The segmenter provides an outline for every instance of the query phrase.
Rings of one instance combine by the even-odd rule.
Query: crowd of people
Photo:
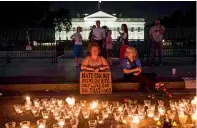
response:
[[[112,65],[113,47],[113,43],[111,35],[112,31],[107,28],[106,26],[102,27],[100,27],[100,20],[96,21],[96,25],[93,26],[89,36],[89,45],[88,47],[89,51],[89,55],[85,58],[81,64],[81,69],[83,70],[96,72],[109,70],[110,69],[110,65]],[[144,75],[140,72],[142,72],[142,66],[136,49],[135,48],[128,45],[128,29],[126,24],[122,24],[121,27],[121,32],[119,31],[120,36],[119,41],[121,45],[120,46],[120,64],[122,68],[122,70],[124,74],[124,79],[129,82],[139,82],[141,85],[141,89],[146,90],[159,89],[165,84],[162,84],[153,80],[149,79]],[[155,26],[151,27],[149,33],[150,38],[152,42],[152,63],[154,66],[155,62],[155,52],[157,48],[158,50],[160,66],[162,63],[162,53],[161,55],[162,49],[162,42],[163,34],[165,30],[163,26],[160,25],[160,21],[159,20],[155,20]],[[74,47],[74,55],[76,59],[76,65],[79,66],[80,64],[80,59],[82,52],[82,37],[80,33],[82,29],[78,26],[77,31],[77,32],[72,35],[70,39],[73,39],[75,44]],[[169,97],[171,95],[164,89],[166,93],[167,93]]]

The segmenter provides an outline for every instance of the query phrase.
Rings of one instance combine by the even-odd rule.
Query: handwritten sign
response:
[[[184,79],[185,83],[185,88],[189,88],[187,89],[191,88],[189,89],[196,88],[196,77],[181,77]]]
[[[80,94],[112,94],[112,87],[111,72],[81,72],[80,75]]]

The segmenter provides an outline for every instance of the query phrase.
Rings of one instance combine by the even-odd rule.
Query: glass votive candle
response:
[[[151,100],[144,100],[144,105],[147,107],[151,105]]]
[[[80,100],[81,106],[84,106],[82,107],[86,106],[86,100],[82,100],[81,102]]]
[[[96,100],[97,101],[92,101],[90,104],[90,109],[93,110],[97,109],[98,105],[98,101]]]
[[[182,113],[178,113],[178,116],[180,124],[185,125],[187,121],[188,117],[188,116]]]
[[[31,108],[32,114],[35,116],[33,117],[38,117],[40,113],[40,109],[38,107],[32,106]]]
[[[30,105],[27,101],[25,104],[25,110],[31,110],[31,103]]]
[[[121,116],[121,120],[123,124],[126,124],[128,121],[128,116]]]
[[[136,115],[133,115],[132,119],[132,123],[137,124],[141,123],[140,122],[140,119],[138,114],[134,114]]]
[[[145,118],[146,114],[146,112],[142,113],[140,113],[138,114],[140,119],[141,120]],[[133,116],[133,115],[132,114],[132,116]]]
[[[102,107],[105,108],[108,106],[108,101],[102,101]]]
[[[57,100],[56,98],[51,98],[51,104],[56,104]]]
[[[158,100],[158,105],[160,106],[164,106],[164,101],[162,100]]]
[[[123,105],[119,105],[118,110],[120,112],[124,111],[123,110],[124,105],[123,107]]]
[[[119,111],[115,112],[114,112],[113,116],[114,114],[114,117],[115,121],[119,122],[121,118],[121,112],[117,112]]]
[[[158,112],[161,113],[159,114],[163,116],[164,115],[166,111],[165,106],[158,106]]]
[[[195,113],[191,115],[192,121],[192,123],[196,124],[197,120],[197,113],[195,111]]]
[[[53,125],[53,128],[62,128],[62,126],[61,126],[57,123]]]
[[[160,119],[160,115],[161,114],[158,113],[154,114],[154,118],[153,116],[154,121],[159,121]]]
[[[153,111],[155,111],[155,104],[151,105],[147,108]]]
[[[176,110],[176,106],[175,101],[171,100],[169,101],[171,110]]]
[[[46,120],[42,119],[38,120],[37,119],[37,124],[38,128],[46,128]]]
[[[82,111],[82,116],[83,114],[84,119],[88,119],[90,114],[90,111],[88,110],[84,111],[86,110]]]
[[[38,98],[34,98],[33,100],[34,106],[37,106],[35,107],[39,106],[40,102]]]
[[[75,118],[71,118],[73,119],[70,119],[70,123],[72,127],[73,128],[77,128],[78,127],[79,119]]]
[[[47,111],[42,111],[43,120],[44,119],[48,119],[49,117],[49,113],[51,112]]]
[[[89,127],[90,128],[96,128],[97,126],[97,121],[95,120],[90,120],[88,121]]]
[[[129,106],[131,113],[135,114],[133,113],[135,113],[137,109],[137,105],[131,105]]]
[[[16,126],[16,122],[9,122],[5,124],[5,128],[15,128]]]
[[[104,123],[104,119],[102,115],[98,115],[97,118],[98,125],[99,124],[103,124]]]
[[[143,105],[138,105],[138,109],[137,107],[138,113],[144,113],[145,109],[145,106]]]
[[[24,121],[20,122],[20,127],[23,128],[30,128],[30,121]]]
[[[107,110],[103,110],[102,113],[104,119],[108,118],[108,111]]]
[[[119,106],[119,102],[117,101],[113,102],[112,103],[113,107],[117,107],[118,109]]]
[[[58,124],[63,127],[65,124],[65,119],[62,115],[62,117],[59,117]]]
[[[151,118],[154,116],[154,111],[150,109],[147,109],[147,115],[150,119]]]
[[[14,107],[15,111],[19,114],[22,114],[23,112],[23,106],[21,105],[14,105]]]

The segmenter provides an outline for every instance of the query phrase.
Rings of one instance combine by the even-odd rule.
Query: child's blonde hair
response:
[[[126,50],[130,50],[134,55],[134,59],[133,57],[134,60],[138,59],[138,55],[137,51],[134,47],[130,46],[129,45],[126,49]],[[127,58],[127,54],[125,50],[125,54],[124,57]]]

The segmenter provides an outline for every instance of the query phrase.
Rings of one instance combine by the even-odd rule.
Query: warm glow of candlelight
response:
[[[138,115],[134,115],[132,121],[132,123],[139,124],[140,120],[139,116]]]
[[[26,96],[26,101],[30,101],[30,97],[28,96]]]
[[[73,106],[75,105],[75,99],[70,97],[66,98],[66,101],[68,105]]]
[[[177,127],[177,123],[174,121],[172,124],[173,127]]]
[[[61,126],[64,126],[65,122],[61,120],[57,123]]]
[[[192,116],[192,121],[197,121],[197,113],[196,113],[192,114],[191,118]]]
[[[93,101],[90,105],[90,108],[93,110],[97,108],[98,104],[98,102],[97,101]]]
[[[156,125],[161,126],[161,122],[159,120],[156,124]]]

